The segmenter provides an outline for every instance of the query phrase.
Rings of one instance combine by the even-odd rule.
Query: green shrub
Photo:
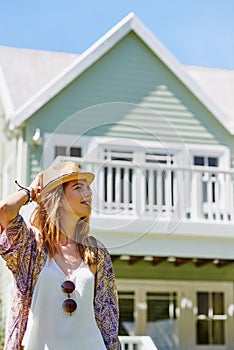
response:
[[[0,293],[0,350],[3,350],[4,344],[5,334],[5,330],[3,321],[2,316],[2,296]]]
[[[4,327],[0,325],[0,350],[3,350],[4,344]]]

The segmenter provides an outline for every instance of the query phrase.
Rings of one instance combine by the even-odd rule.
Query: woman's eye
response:
[[[82,186],[78,185],[73,188],[75,189],[82,190]]]

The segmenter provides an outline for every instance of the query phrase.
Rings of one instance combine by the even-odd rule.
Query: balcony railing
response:
[[[234,169],[225,170],[215,167],[203,167],[197,166],[189,167],[181,167],[159,163],[141,163],[136,164],[126,161],[85,161],[81,158],[67,157],[57,157],[55,162],[62,161],[71,159],[77,161],[83,169],[91,171],[96,174],[96,179],[93,185],[93,212],[95,216],[112,215],[124,217],[131,216],[149,218],[158,218],[159,220],[180,219],[187,221],[216,222],[229,223],[234,221],[234,212],[233,208],[234,196]]]
[[[149,336],[121,336],[119,337],[122,347],[123,350],[157,350],[157,348],[154,344],[152,340]]]

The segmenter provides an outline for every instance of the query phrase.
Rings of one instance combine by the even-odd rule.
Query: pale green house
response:
[[[234,348],[233,322],[234,302],[234,209],[233,205],[234,105],[232,96],[234,92],[234,72],[208,68],[188,67],[181,64],[133,14],[129,14],[84,53],[77,55],[44,52],[0,47],[1,134],[1,194],[4,195],[15,189],[14,178],[28,185],[35,174],[53,162],[74,159],[84,168],[96,172],[96,180],[93,186],[93,209],[91,223],[91,232],[104,242],[112,254],[118,285],[121,316],[119,334],[139,343],[144,339],[130,337],[149,335],[159,350],[205,350],[210,349],[225,350]],[[23,211],[27,219],[32,208],[26,206]]]

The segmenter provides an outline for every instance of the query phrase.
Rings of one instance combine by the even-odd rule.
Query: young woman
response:
[[[118,310],[117,293],[114,274],[110,256],[106,248],[93,237],[88,235],[92,195],[89,185],[94,180],[94,174],[87,172],[82,172],[74,162],[64,162],[47,169],[37,176],[29,188],[22,188],[17,192],[10,195],[0,202],[0,253],[14,277],[14,296],[11,310],[10,321],[6,335],[5,350],[104,350],[121,350],[118,338]],[[21,206],[32,200],[38,203],[31,225],[27,226],[19,211]]]

